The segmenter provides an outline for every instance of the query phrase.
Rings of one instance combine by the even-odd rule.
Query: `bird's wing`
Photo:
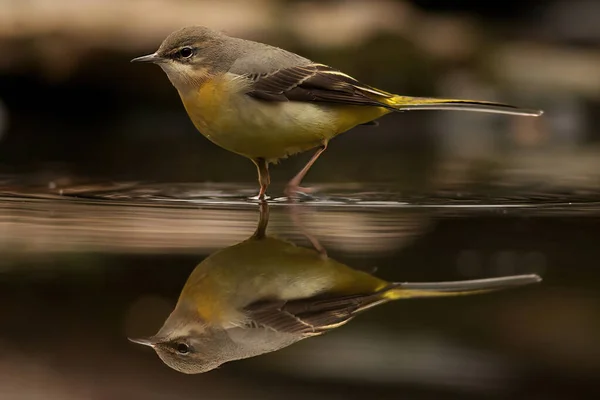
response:
[[[315,298],[286,301],[266,301],[258,302],[246,307],[245,312],[250,322],[250,326],[268,328],[280,332],[298,334],[309,336],[321,334],[331,329],[336,328],[350,321],[358,312],[384,301],[381,295],[385,290],[376,293],[363,295],[353,295],[340,297],[316,299]]]
[[[245,55],[240,57],[233,63],[228,72],[243,79],[248,85],[247,95],[264,101],[279,102],[291,101],[328,103],[349,105],[382,107],[394,111],[423,110],[459,110],[518,115],[537,116],[542,114],[541,110],[525,109],[506,104],[462,99],[444,99],[402,96],[392,94],[364,84],[344,73],[325,65],[313,62],[296,54],[278,48],[255,42],[244,41]]]
[[[393,95],[365,85],[348,75],[322,64],[311,63],[309,64],[274,70],[268,73],[254,73],[245,75],[252,83],[248,95],[261,100],[281,102],[286,101],[319,102],[369,106],[390,107],[384,100],[394,97]]]

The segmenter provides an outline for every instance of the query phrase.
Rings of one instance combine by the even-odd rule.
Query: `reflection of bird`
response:
[[[423,283],[391,283],[346,266],[316,251],[265,235],[268,218],[268,206],[263,202],[259,225],[254,235],[245,241],[212,254],[197,266],[185,284],[176,307],[157,334],[147,339],[129,339],[136,343],[151,346],[168,366],[185,373],[200,373],[209,371],[226,362],[255,356],[280,349],[306,338],[319,335],[345,324],[359,313],[372,307],[392,300],[423,297],[446,296],[480,293],[538,282],[540,278],[536,275],[523,275],[500,278],[455,282]]]
[[[360,124],[370,124],[374,120],[393,111],[416,110],[461,110],[537,116],[542,111],[521,109],[513,106],[480,101],[407,97],[395,95],[363,84],[350,76],[325,65],[316,63],[293,53],[264,44],[230,37],[203,27],[187,27],[173,33],[167,37],[155,53],[132,60],[139,62],[151,62],[159,64],[178,91],[190,118],[199,131],[216,144],[228,150],[249,158],[257,165],[260,187],[259,198],[264,198],[266,189],[270,182],[268,164],[291,155],[314,148],[320,148],[307,164],[288,185],[287,193],[300,192],[299,183],[333,137]]]

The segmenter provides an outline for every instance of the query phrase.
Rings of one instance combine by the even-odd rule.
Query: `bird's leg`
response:
[[[285,190],[285,193],[288,197],[298,193],[309,193],[313,190],[310,188],[303,188],[299,186],[302,180],[309,170],[319,157],[327,148],[327,142],[325,142],[315,153],[307,163],[297,175],[293,179],[289,181]]]
[[[252,160],[257,167],[258,174],[258,178],[260,189],[258,196],[258,200],[264,201],[266,197],[266,191],[270,183],[270,177],[268,167],[268,162],[263,158],[258,158]]]

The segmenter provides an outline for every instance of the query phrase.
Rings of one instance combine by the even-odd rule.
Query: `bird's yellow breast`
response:
[[[247,95],[248,82],[243,78],[227,74],[208,79],[195,90],[180,94],[187,112],[196,128],[207,138],[223,148],[250,158],[265,158],[269,160],[275,160],[322,145],[335,136],[359,124],[367,122],[386,114],[388,110],[378,107],[348,106],[306,102],[272,102],[259,100]]]
[[[227,103],[230,95],[228,92],[228,86],[220,79],[211,79],[202,84],[197,90],[184,94],[180,93],[184,106],[187,112],[196,128],[202,132],[210,132],[212,127],[218,122],[222,109],[223,105]]]

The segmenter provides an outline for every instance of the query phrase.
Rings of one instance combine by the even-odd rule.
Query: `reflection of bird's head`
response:
[[[185,335],[171,336],[173,332],[164,332],[164,327],[158,335],[145,339],[130,339],[131,341],[152,347],[163,362],[170,367],[180,372],[188,374],[194,374],[207,372],[216,368],[231,358],[228,355],[234,345],[230,338],[223,329],[215,328],[206,329],[202,333],[191,331]],[[164,337],[160,334],[168,334]]]
[[[138,339],[130,339],[132,342],[152,347],[163,362],[173,369],[188,374],[203,373],[216,368],[228,359],[227,354],[233,347],[233,343],[225,331],[217,326],[207,323],[199,315],[190,299],[182,298],[178,303],[161,328],[156,334],[148,338]]]

